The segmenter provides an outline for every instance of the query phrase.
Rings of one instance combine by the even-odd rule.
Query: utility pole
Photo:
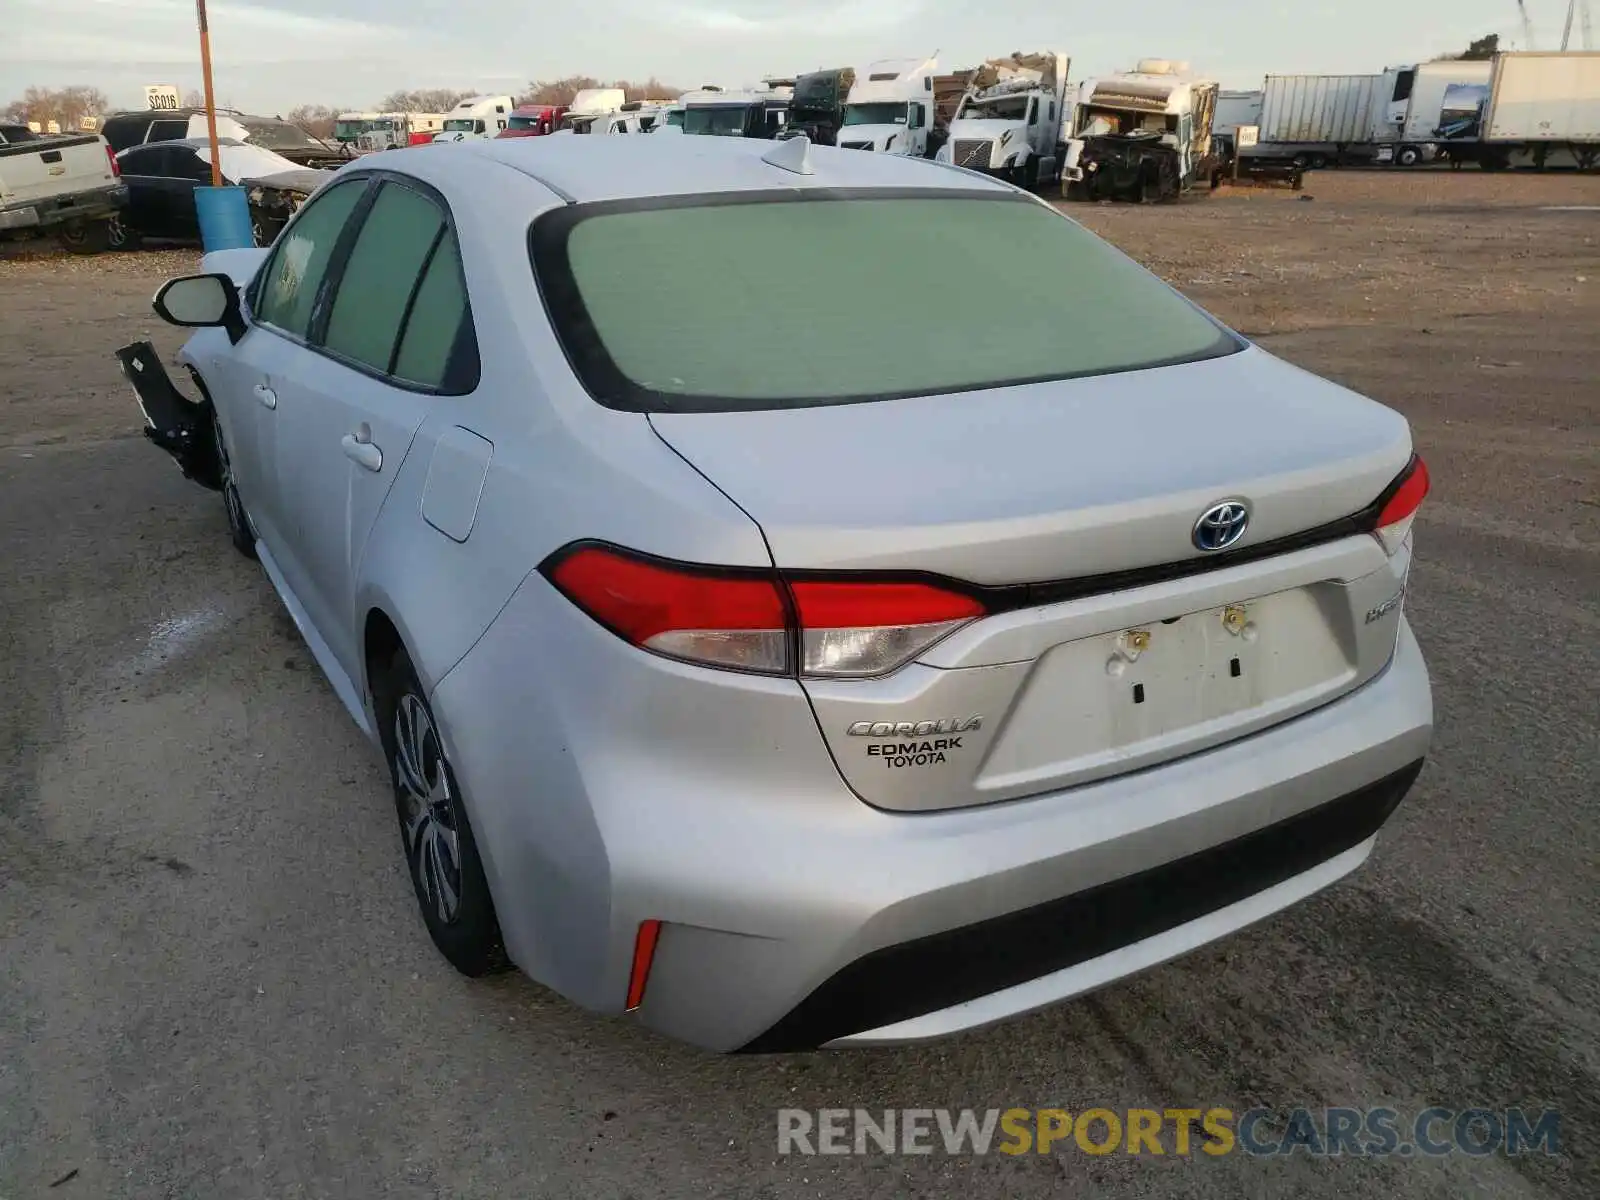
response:
[[[211,165],[212,186],[220,188],[224,184],[220,166],[220,150],[218,140],[208,23],[205,0],[196,0],[202,69]]]

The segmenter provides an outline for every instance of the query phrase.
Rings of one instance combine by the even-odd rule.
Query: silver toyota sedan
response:
[[[196,330],[180,355],[198,399],[173,385],[147,342],[120,351],[155,441],[223,499],[232,541],[264,569],[346,710],[389,761],[401,839],[423,921],[442,955],[472,977],[513,965],[575,1002],[716,1050],[771,1051],[933,1039],[1062,1001],[1236,932],[1357,869],[1420,770],[1433,728],[1428,672],[1403,613],[1415,515],[1429,480],[1401,415],[1256,348],[1044,201],[961,169],[789,140],[549,138],[468,142],[358,159],[330,178],[268,249],[219,252],[156,295],[158,314]]]

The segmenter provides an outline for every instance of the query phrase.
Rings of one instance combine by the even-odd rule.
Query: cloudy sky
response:
[[[1074,79],[1127,68],[1140,56],[1181,58],[1230,87],[1256,87],[1264,73],[1363,72],[1460,48],[1489,31],[1521,44],[1515,0],[1146,0],[1145,4],[927,0],[612,0],[568,7],[509,0],[214,0],[209,11],[219,102],[250,111],[279,112],[307,102],[362,109],[397,88],[454,87],[488,92],[515,91],[532,79],[578,74],[639,79],[653,74],[680,87],[715,81],[732,87],[774,74],[936,53],[951,67],[1014,51],[1055,50],[1070,54]],[[166,81],[186,90],[201,83],[193,0],[4,0],[8,33],[0,42],[0,104],[30,85],[100,85],[117,104],[142,104],[142,84]],[[1559,0],[1528,0],[1538,49],[1557,45],[1566,5]]]

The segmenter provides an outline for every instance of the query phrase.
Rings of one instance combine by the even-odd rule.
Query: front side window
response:
[[[322,344],[329,351],[379,372],[389,372],[406,311],[425,265],[446,226],[443,212],[430,198],[395,182],[383,183],[357,235],[333,296]]]
[[[991,193],[918,191],[914,193],[847,192],[690,197],[568,206],[538,219],[531,236],[534,270],[553,324],[581,381],[599,403],[632,411],[722,411],[819,405],[967,391],[1120,372],[1221,356],[1244,344],[1148,272],[1082,227],[1033,200]],[[946,294],[950,278],[961,279],[964,302],[947,332],[929,325],[925,297]],[[774,280],[782,280],[781,311],[786,337],[773,342]],[[817,347],[817,353],[792,354],[793,345]]]
[[[272,255],[262,273],[253,306],[257,319],[302,339],[308,335],[317,294],[325,277],[334,249],[355,206],[366,190],[368,180],[361,177],[335,184],[311,199],[277,240]]]

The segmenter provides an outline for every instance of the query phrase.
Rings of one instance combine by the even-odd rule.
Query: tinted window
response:
[[[152,142],[176,140],[185,138],[188,134],[188,119],[182,120],[162,120],[154,121],[150,124],[148,134],[145,140]]]
[[[397,378],[433,388],[445,387],[455,365],[475,361],[475,346],[458,245],[454,233],[446,229],[428,263],[415,296],[392,372]],[[476,382],[463,379],[464,390]]]
[[[273,253],[262,274],[254,309],[259,319],[302,338],[307,336],[317,295],[328,268],[329,261],[350,213],[366,190],[367,180],[359,178],[332,186],[310,200],[276,242]]]
[[[540,219],[533,228],[534,265],[553,324],[585,386],[602,403],[636,410],[699,411],[807,405],[962,391],[1138,369],[1232,353],[1243,344],[1164,284],[1076,223],[1027,198],[956,193],[731,196],[571,206]],[[946,294],[950,279],[960,279],[966,298],[943,333],[931,333],[923,297]],[[787,346],[822,347],[826,353],[789,353],[771,340],[772,321],[780,309]],[[1062,303],[1063,280],[1093,303]]]
[[[169,152],[164,148],[156,147],[130,149],[117,159],[122,174],[138,176],[160,176],[166,174],[166,159]]]
[[[434,247],[445,227],[444,215],[434,201],[400,184],[384,183],[361,228],[339,280],[322,343],[328,350],[383,373],[389,370],[408,305]]]
[[[210,184],[212,177],[211,164],[202,160],[194,150],[183,148],[174,148],[169,151],[170,157],[167,164],[167,173],[175,177]]]

